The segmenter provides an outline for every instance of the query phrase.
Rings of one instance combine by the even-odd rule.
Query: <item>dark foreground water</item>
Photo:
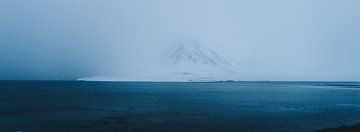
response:
[[[123,82],[113,83],[88,82],[26,81],[2,81],[0,85],[0,132],[118,132],[221,132],[308,132],[327,127],[334,127],[360,123],[360,83],[346,83],[334,82],[330,83],[320,82],[246,82],[200,83],[151,83]]]

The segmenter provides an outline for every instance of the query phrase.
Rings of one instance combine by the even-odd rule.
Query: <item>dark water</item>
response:
[[[240,132],[307,132],[326,127],[334,127],[360,123],[360,83],[352,82],[343,83],[339,82],[326,83],[322,82],[250,82],[202,83],[141,83],[131,82],[105,83],[95,82],[21,81],[2,81],[0,85],[0,132],[13,132],[17,131],[28,132],[114,132],[120,131],[133,132],[168,132],[188,131],[197,132]]]

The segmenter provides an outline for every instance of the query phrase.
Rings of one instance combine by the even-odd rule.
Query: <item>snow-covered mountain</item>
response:
[[[186,40],[188,41],[185,41],[176,48],[170,51],[168,55],[166,55],[169,63],[176,65],[181,65],[185,64],[196,65],[201,64],[217,66],[222,66],[229,65],[229,64],[226,60],[222,58],[215,52],[211,49],[204,47],[201,43],[194,41],[190,40]]]
[[[105,77],[107,76],[97,77],[82,78],[78,80],[93,81],[197,81],[216,81],[235,80],[239,80],[240,76],[233,64],[229,62],[225,59],[218,55],[215,51],[211,49],[206,47],[199,42],[192,40],[180,41],[174,48],[172,48],[166,52],[161,60],[165,61],[160,62],[158,68],[153,69],[143,73],[138,73],[131,76],[123,77],[125,76],[121,76]]]
[[[225,59],[218,55],[215,51],[211,49],[206,47],[199,42],[192,40],[183,41],[174,48],[169,51],[165,56],[166,57],[165,64],[167,68],[168,72],[175,74],[175,76],[181,76],[189,81],[213,81],[228,80],[232,80],[237,79],[239,75],[234,69],[231,63],[230,63]]]

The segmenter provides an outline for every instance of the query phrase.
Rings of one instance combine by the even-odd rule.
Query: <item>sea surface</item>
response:
[[[172,83],[136,82],[91,82],[69,81],[0,81],[0,132],[309,132],[328,127],[337,127],[341,125],[350,125],[360,123],[360,82],[224,82],[202,83]]]

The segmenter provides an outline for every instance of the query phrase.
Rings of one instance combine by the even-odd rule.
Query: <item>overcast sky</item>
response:
[[[145,65],[153,61],[177,40],[190,38],[200,42],[216,51],[222,56],[228,60],[241,62],[243,58],[252,58],[271,69],[277,76],[261,76],[257,80],[360,80],[360,0],[354,0],[0,0],[0,79],[74,79],[82,77],[109,74],[132,74]]]

